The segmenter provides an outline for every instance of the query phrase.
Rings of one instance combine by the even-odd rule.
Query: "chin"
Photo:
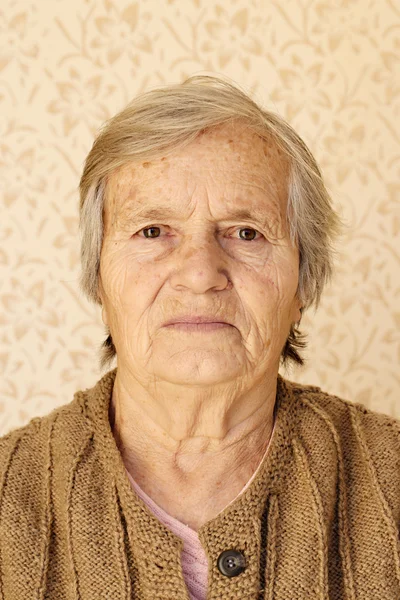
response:
[[[222,356],[220,361],[214,357],[205,356],[204,352],[196,349],[196,356],[190,357],[190,351],[185,352],[184,363],[181,356],[179,361],[174,362],[167,360],[163,361],[155,372],[158,378],[183,385],[208,385],[217,384],[234,379],[239,376],[243,371],[243,366],[234,361],[230,365],[226,359],[226,356]]]

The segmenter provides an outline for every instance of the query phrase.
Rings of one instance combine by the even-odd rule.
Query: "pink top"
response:
[[[206,554],[200,542],[197,532],[168,514],[151,499],[138,485],[133,479],[128,471],[127,473],[130,481],[139,496],[158,519],[173,533],[182,539],[184,543],[181,560],[183,575],[191,600],[206,600],[208,568],[208,562]],[[235,499],[232,500],[227,506],[236,500],[236,498],[246,490],[255,477],[269,449],[275,428],[275,422],[269,443],[265,453],[256,470],[253,475]]]

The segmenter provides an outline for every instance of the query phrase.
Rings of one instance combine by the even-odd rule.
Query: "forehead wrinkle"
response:
[[[130,197],[126,197],[124,202],[118,211],[114,210],[113,219],[113,225],[125,227],[131,223],[147,220],[162,221],[166,219],[177,221],[187,221],[196,208],[188,205],[189,212],[184,215],[181,202],[175,208],[168,197],[164,200],[168,203],[164,205],[155,204],[147,199],[144,191],[139,194],[136,189]],[[251,202],[240,196],[233,197],[221,196],[222,204],[226,209],[219,219],[215,217],[215,221],[242,220],[258,221],[265,229],[281,228],[283,219],[282,208],[278,195],[274,193],[266,206],[260,201],[253,198]],[[261,190],[265,197],[265,188],[250,183],[246,184]]]
[[[253,208],[254,215],[258,214],[258,219],[270,224],[272,220],[280,223],[286,210],[288,162],[273,155],[275,148],[267,147],[264,140],[263,148],[264,152],[260,156],[260,160],[256,162],[244,160],[244,164],[238,164],[236,170],[208,161],[200,162],[202,173],[210,171],[213,180],[217,176],[216,169],[222,174],[226,173],[229,177],[228,184],[249,188],[254,197],[254,190],[261,191],[263,198],[268,197],[271,201],[268,207],[259,209]],[[152,164],[150,169],[143,169],[141,163],[131,163],[117,169],[110,177],[111,189],[108,190],[113,210],[113,225],[117,221],[135,218],[137,204],[145,211],[148,201],[146,191],[147,186],[149,194],[158,193],[165,194],[165,188],[174,183],[170,175],[164,183],[162,178],[164,167],[161,161],[156,159]],[[190,166],[185,165],[187,154],[179,154],[171,159],[170,168],[174,166],[184,175],[182,182],[186,188],[199,186],[198,175]],[[160,218],[159,206],[155,206],[152,213],[147,214],[149,218]],[[174,217],[173,211],[164,210],[165,217]],[[226,198],[225,203],[229,205],[238,201]],[[253,197],[252,205],[256,202]]]
[[[153,177],[150,179],[157,184],[155,189],[150,188],[140,189],[143,183],[147,183],[148,181],[132,181],[130,186],[124,186],[129,188],[126,194],[121,195],[119,204],[121,211],[130,214],[134,214],[135,208],[131,206],[134,203],[147,210],[146,205],[148,201],[148,195],[153,195],[155,191],[165,196],[166,201],[170,203],[170,199],[166,194],[169,184],[177,183],[173,181],[164,181],[159,177]],[[247,181],[241,177],[236,177],[227,182],[225,179],[225,185],[232,185],[236,191],[240,186],[248,189],[254,199],[254,190],[262,192],[256,200],[258,200],[262,203],[263,199],[272,199],[273,203],[279,203],[283,194],[278,193],[280,188],[284,187],[284,192],[286,192],[286,187],[277,184],[276,178],[264,176],[266,177],[248,173],[253,176],[251,181]],[[185,189],[185,193],[188,197],[193,197],[200,184],[198,173],[191,173],[188,169],[186,175],[191,175],[191,177],[186,177],[181,182]],[[241,192],[231,195],[236,197],[233,202],[237,200],[245,205],[249,206],[249,200],[241,200]],[[232,175],[231,169],[221,169],[221,172]],[[222,198],[226,203],[233,201],[226,196],[222,195]],[[212,178],[218,177],[214,172],[214,168],[210,167]],[[208,190],[206,195],[210,196]],[[263,184],[267,182],[267,187]],[[183,195],[180,190],[179,195]],[[174,192],[173,196],[178,195]]]

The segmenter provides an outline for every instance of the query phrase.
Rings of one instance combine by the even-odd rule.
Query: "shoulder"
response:
[[[363,405],[327,392],[317,386],[300,384],[290,381],[288,383],[298,402],[300,414],[304,417],[313,415],[330,429],[334,428],[337,433],[343,435],[349,435],[353,432],[368,448],[371,452],[378,455],[382,444],[387,448],[391,449],[400,456],[400,419],[380,412],[374,411]]]
[[[374,490],[383,498],[398,523],[400,523],[400,420],[392,416],[372,410],[363,405],[327,392],[316,386],[299,384],[288,380],[287,384],[294,394],[297,414],[296,427],[298,438],[319,475],[325,467],[334,469],[339,463],[349,486],[357,485],[360,479],[371,487],[371,494]]]
[[[31,485],[38,484],[46,478],[46,474],[50,467],[50,463],[54,458],[54,449],[58,446],[68,449],[73,447],[69,442],[71,431],[75,433],[75,442],[77,438],[76,431],[84,436],[85,424],[84,406],[82,400],[82,392],[77,392],[71,402],[56,408],[45,416],[32,418],[26,425],[14,429],[0,438],[0,508],[5,495],[16,493],[23,493],[23,489],[27,484]]]
[[[34,585],[42,586],[45,565],[48,564],[50,548],[50,533],[54,522],[61,523],[66,513],[67,499],[73,484],[71,475],[78,454],[86,448],[92,434],[85,415],[85,392],[77,392],[69,404],[62,405],[43,417],[35,417],[27,424],[12,431],[0,438],[0,567],[4,589],[9,589],[10,597],[29,597]],[[26,596],[21,590],[26,590]]]
[[[94,427],[99,411],[106,410],[116,373],[116,368],[105,374],[94,386],[75,392],[72,401],[59,407],[42,417],[36,417],[23,427],[17,428],[0,438],[0,504],[2,491],[10,479],[18,479],[23,480],[40,471],[46,476],[49,470],[61,465],[65,474],[69,467],[73,465],[77,453],[81,452],[93,434]]]
[[[27,457],[27,465],[38,458],[36,453],[40,446],[45,446],[45,431],[48,429],[53,413],[43,417],[36,417],[30,420],[26,425],[14,429],[0,438],[0,485],[5,483],[6,477],[12,462],[25,448],[29,447],[29,453]]]

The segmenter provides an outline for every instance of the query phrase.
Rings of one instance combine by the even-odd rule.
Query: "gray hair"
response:
[[[78,285],[89,301],[102,305],[98,294],[100,259],[103,238],[104,208],[107,178],[116,169],[130,162],[170,154],[192,142],[203,131],[238,119],[264,139],[274,141],[287,157],[290,166],[288,186],[287,223],[291,243],[299,248],[299,279],[297,293],[304,310],[314,305],[317,310],[324,286],[329,282],[333,274],[334,242],[342,232],[344,223],[333,208],[318,165],[305,143],[288,123],[278,115],[263,109],[237,86],[220,78],[209,76],[192,76],[182,83],[157,88],[137,96],[129,105],[104,124],[86,159],[80,183],[81,276]],[[302,366],[305,361],[299,350],[307,346],[306,335],[299,330],[300,321],[292,327],[281,353],[281,363],[286,366],[289,360]],[[100,369],[108,367],[117,353],[109,330],[106,326],[106,338],[100,348]]]

